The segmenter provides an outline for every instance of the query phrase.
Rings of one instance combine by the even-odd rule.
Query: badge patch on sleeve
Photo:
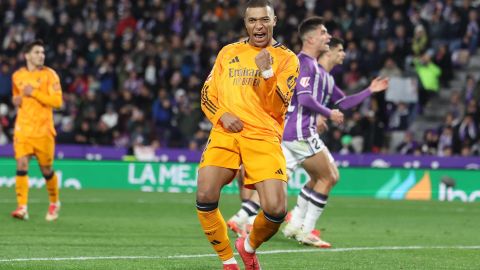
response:
[[[302,77],[299,82],[301,86],[306,87],[310,86],[309,85],[310,77]]]

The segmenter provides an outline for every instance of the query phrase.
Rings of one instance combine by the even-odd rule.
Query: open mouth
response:
[[[267,33],[254,33],[253,37],[254,37],[255,40],[260,40],[258,41],[265,39],[267,35],[265,34]]]

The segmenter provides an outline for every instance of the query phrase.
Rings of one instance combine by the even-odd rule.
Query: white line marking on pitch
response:
[[[257,254],[272,254],[295,253],[329,252],[349,252],[360,251],[383,250],[410,250],[433,249],[480,249],[480,246],[402,246],[385,246],[383,247],[360,247],[342,248],[320,249],[313,248],[307,249],[278,250],[262,251],[257,252]],[[198,254],[196,255],[182,255],[160,256],[109,256],[87,257],[61,257],[57,258],[53,257],[48,258],[22,258],[0,259],[0,262],[17,262],[40,261],[75,261],[98,260],[117,260],[150,259],[186,259],[208,257],[214,257],[218,255],[214,254]]]

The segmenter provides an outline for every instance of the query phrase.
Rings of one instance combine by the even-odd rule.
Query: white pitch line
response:
[[[331,252],[343,252],[366,251],[378,250],[382,251],[389,250],[411,250],[434,249],[480,249],[480,246],[385,246],[383,247],[360,247],[342,248],[320,249],[316,248],[304,249],[280,250],[260,251],[256,254],[272,254],[295,253]],[[99,260],[125,260],[154,259],[187,259],[207,257],[216,257],[216,254],[194,254],[192,255],[182,255],[160,256],[108,256],[88,257],[84,256],[80,257],[62,257],[54,258],[56,257],[44,258],[22,258],[0,259],[0,263],[39,261],[76,261]]]

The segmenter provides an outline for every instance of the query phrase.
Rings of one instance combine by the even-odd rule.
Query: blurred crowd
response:
[[[22,63],[21,49],[24,44],[37,38],[43,39],[46,44],[46,64],[56,70],[61,79],[65,105],[54,114],[58,133],[57,142],[67,144],[107,145],[132,149],[136,146],[179,147],[200,150],[206,142],[211,125],[201,112],[199,95],[202,85],[214,62],[216,55],[222,46],[246,37],[241,13],[244,0],[134,0],[5,0],[0,3],[0,145],[11,142],[15,112],[11,104],[11,75]],[[303,18],[314,15],[323,15],[327,29],[332,35],[344,39],[346,55],[344,64],[332,70],[338,84],[348,95],[366,87],[373,76],[384,76],[414,79],[419,95],[415,102],[405,102],[385,99],[385,95],[377,95],[347,114],[347,120],[344,126],[333,126],[323,135],[333,152],[350,153],[389,153],[390,132],[400,130],[408,130],[415,118],[453,77],[453,69],[464,67],[470,56],[477,51],[479,30],[477,12],[472,1],[434,0],[417,1],[395,0],[390,1],[372,0],[295,0],[289,1],[274,1],[278,20],[273,36],[298,54],[301,46],[297,31],[298,25]],[[422,141],[417,142],[410,133],[394,152],[433,155],[478,155],[479,94],[477,77],[472,75],[466,80],[464,89],[452,94],[451,109],[440,127],[426,132]]]

